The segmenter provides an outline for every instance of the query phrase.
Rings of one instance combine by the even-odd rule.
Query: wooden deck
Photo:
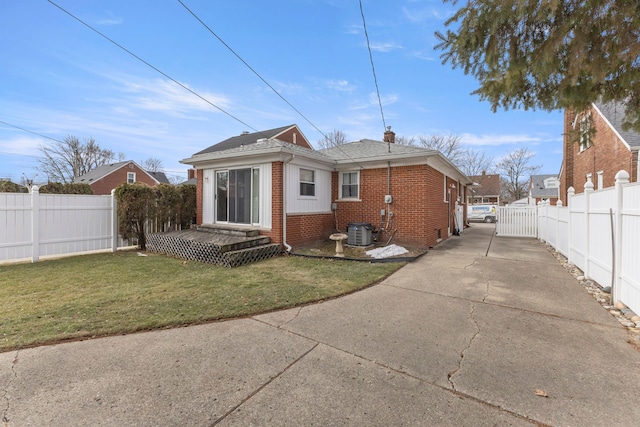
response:
[[[147,235],[147,250],[158,253],[163,253],[184,259],[216,264],[228,267],[234,267],[269,258],[274,256],[281,252],[281,246],[277,244],[272,244],[269,237],[260,235],[258,230],[246,228],[218,227],[206,226],[193,229],[161,233],[155,233]]]

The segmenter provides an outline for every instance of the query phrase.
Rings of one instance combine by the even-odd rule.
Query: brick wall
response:
[[[141,182],[151,186],[157,185],[157,182],[144,171],[133,163],[130,163],[114,171],[110,174],[97,181],[93,182],[91,185],[94,195],[107,195],[111,194],[111,190],[115,189],[119,185],[127,182],[127,175],[130,171],[136,173],[136,182]]]
[[[591,173],[593,182],[597,190],[597,171],[603,171],[603,188],[614,186],[616,173],[623,169],[629,172],[632,182],[637,182],[637,152],[632,153],[605,121],[593,108],[591,114],[591,122],[596,130],[596,134],[591,136],[592,143],[590,147],[581,152],[579,143],[571,141],[575,138],[575,132],[572,127],[576,114],[570,111],[565,111],[564,120],[564,166],[561,176],[561,184],[560,191],[562,202],[566,205],[566,193],[569,187],[574,187],[576,193],[583,193],[586,180],[586,174]]]
[[[283,204],[283,162],[273,162],[272,165],[272,210],[272,222],[271,231],[265,230],[261,230],[260,234],[268,236],[271,238],[272,243],[283,244],[283,238],[282,232],[283,212],[284,211]]]
[[[447,238],[448,207],[444,200],[444,175],[430,167],[425,165],[415,165],[411,166],[392,167],[390,177],[390,191],[387,193],[387,168],[360,170],[360,201],[338,200],[339,172],[334,172],[332,176],[332,197],[336,202],[338,207],[337,212],[338,228],[345,233],[349,222],[361,222],[370,223],[377,227],[386,225],[387,216],[381,218],[380,211],[389,209],[394,213],[389,229],[398,228],[393,240],[401,243],[414,244],[427,247],[434,246],[437,241],[437,229],[441,230],[442,239]],[[385,194],[391,194],[394,199],[388,207],[384,202]],[[457,183],[451,179],[446,183],[456,185],[456,189],[452,189],[454,202],[457,195]],[[382,234],[381,239],[386,241],[390,235]]]
[[[330,234],[334,233],[334,216],[330,213],[324,214],[315,214],[311,215],[297,214],[287,216],[287,243],[292,246],[302,245],[312,243],[321,240],[327,240]]]
[[[295,127],[287,131],[279,135],[278,135],[277,139],[283,141],[298,145],[307,148],[314,149],[297,127]]]

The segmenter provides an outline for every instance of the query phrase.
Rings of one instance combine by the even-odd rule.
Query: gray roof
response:
[[[549,178],[558,178],[558,176],[554,174],[544,174],[540,175],[533,175],[530,177],[531,181],[531,187],[530,189],[532,197],[558,197],[559,193],[559,187],[545,188],[544,181]]]
[[[94,169],[85,174],[78,177],[74,178],[74,182],[81,183],[87,183],[89,184],[104,177],[108,175],[114,171],[131,162],[129,161],[122,162],[118,162],[101,166]]]
[[[149,171],[145,171],[154,178],[160,183],[166,184],[170,184],[170,182],[165,173],[161,171],[154,171],[156,172]]]
[[[251,133],[244,133],[240,135],[229,138],[205,149],[194,154],[194,156],[201,154],[232,149],[253,144],[255,144],[258,139],[271,139],[295,125],[286,126],[268,130]]]
[[[398,156],[399,157],[433,155],[437,151],[417,147],[386,143],[386,142],[367,139],[361,140],[325,149],[319,151],[320,153],[338,161],[344,160],[353,161],[368,161]]]
[[[74,183],[85,183],[90,184],[104,177],[126,165],[132,163],[137,164],[132,161],[123,161],[104,165],[94,169],[87,173],[79,177],[74,178]],[[144,171],[160,183],[169,183],[169,181],[163,172],[152,172]]]
[[[624,104],[617,102],[606,103],[608,104],[598,103],[594,103],[598,109],[611,124],[613,127],[630,147],[640,147],[640,134],[631,130],[624,131],[622,125],[624,121],[626,110]]]

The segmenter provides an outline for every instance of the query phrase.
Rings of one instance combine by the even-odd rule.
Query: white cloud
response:
[[[490,146],[513,145],[526,143],[535,144],[541,142],[541,138],[534,136],[522,134],[506,134],[502,135],[498,134],[490,134],[478,135],[467,133],[461,134],[461,139],[464,144],[474,146]]]
[[[329,89],[335,90],[343,92],[351,92],[355,89],[353,85],[352,85],[346,80],[330,80],[326,82],[326,84]]]
[[[18,137],[2,140],[0,140],[0,151],[9,154],[25,156],[38,156],[39,154],[38,147],[46,143],[44,141],[52,142],[44,138],[25,136],[16,136]]]
[[[124,19],[120,17],[115,16],[113,13],[109,12],[107,14],[108,16],[103,18],[99,18],[95,20],[96,24],[99,25],[109,26],[122,24],[124,21]]]
[[[177,115],[199,111],[210,111],[215,108],[212,104],[220,108],[224,109],[228,108],[230,103],[227,97],[208,92],[191,89],[210,102],[207,102],[172,81],[162,79],[155,79],[153,80],[124,81],[122,89],[127,95],[128,101],[125,106],[128,108],[135,107],[145,110],[156,111],[160,111],[170,115]],[[185,87],[190,87],[183,83]]]
[[[398,101],[399,98],[397,94],[392,94],[388,95],[381,95],[380,100],[383,106],[392,104]],[[379,105],[377,93],[373,92],[369,94],[369,101],[371,105]]]
[[[379,42],[377,43],[371,43],[370,46],[372,50],[382,52],[389,52],[395,50],[403,49],[405,48],[401,45],[394,42]]]

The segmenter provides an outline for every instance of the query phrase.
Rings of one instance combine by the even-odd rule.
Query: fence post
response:
[[[556,217],[555,240],[555,251],[560,252],[561,245],[559,239],[560,241],[560,230],[561,224],[560,219],[561,209],[563,206],[562,200],[558,199],[555,206],[556,213]]]
[[[117,201],[115,197],[115,189],[111,189],[111,203],[112,235],[112,252],[116,252],[118,245],[118,228],[117,205]]]
[[[615,230],[613,238],[615,246],[614,247],[613,280],[611,293],[612,299],[611,303],[613,305],[621,300],[621,278],[622,256],[621,258],[623,233],[622,224],[623,192],[623,184],[629,183],[629,174],[624,170],[620,170],[615,177],[616,200],[615,215]]]
[[[39,187],[34,185],[31,189],[31,214],[32,248],[32,263],[39,262],[39,230],[40,226],[39,219]]]
[[[573,187],[569,187],[567,191],[567,196],[568,218],[568,247],[567,251],[568,251],[567,257],[569,264],[575,264],[573,261],[572,250],[571,250],[573,242],[572,239],[572,219],[571,217],[572,199],[575,194],[575,190]]]
[[[594,185],[592,182],[590,177],[588,177],[587,181],[584,185],[585,201],[585,228],[583,231],[585,238],[585,249],[584,254],[585,258],[584,277],[586,278],[590,278],[589,274],[590,272],[590,253],[589,255],[590,244],[590,196],[594,189]]]

